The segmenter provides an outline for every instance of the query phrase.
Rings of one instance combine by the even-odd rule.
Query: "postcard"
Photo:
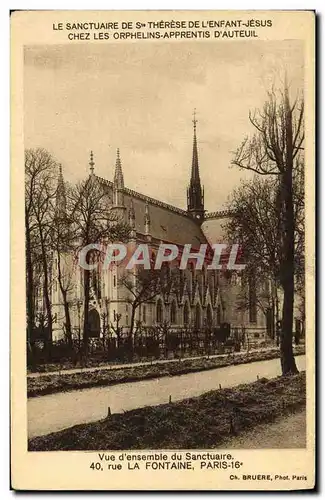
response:
[[[48,11],[16,11],[11,14],[11,477],[14,490],[300,490],[315,488],[315,13],[311,11]]]

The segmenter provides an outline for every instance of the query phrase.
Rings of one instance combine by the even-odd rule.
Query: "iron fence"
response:
[[[66,360],[71,360],[75,362],[84,362],[85,358],[93,360],[93,362],[136,361],[158,359],[167,359],[220,354],[240,349],[244,341],[244,333],[233,328],[226,323],[217,328],[172,328],[167,324],[154,327],[137,327],[131,337],[127,328],[121,328],[118,332],[110,330],[102,331],[100,337],[87,339],[87,352],[85,353],[85,341],[78,330],[74,330],[72,340],[62,339],[51,343],[50,361],[62,363]],[[39,364],[46,363],[48,354],[45,350],[41,340],[33,344],[33,362]]]

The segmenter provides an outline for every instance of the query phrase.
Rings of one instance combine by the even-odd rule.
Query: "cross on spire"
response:
[[[196,131],[196,125],[198,121],[196,117],[196,108],[194,108],[193,115],[193,119],[194,131]]]
[[[192,121],[194,126],[193,143],[192,165],[191,178],[191,184],[196,183],[200,183],[199,172],[198,151],[197,142],[196,129],[197,121],[198,121],[196,117],[196,108],[194,108],[193,115],[193,119]]]

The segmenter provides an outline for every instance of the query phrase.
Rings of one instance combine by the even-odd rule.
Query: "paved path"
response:
[[[77,373],[92,372],[105,369],[117,369],[133,367],[144,366],[177,362],[191,360],[206,358],[212,359],[227,356],[227,354],[208,355],[182,358],[181,360],[177,358],[175,359],[165,359],[132,363],[112,364],[105,364],[98,366],[90,367],[66,369],[39,373],[28,373],[27,376],[31,378],[40,377],[48,375],[73,374]],[[251,349],[248,351],[249,353],[256,352],[262,352],[271,350],[276,348],[274,347],[268,347],[266,348]],[[231,353],[230,355],[236,356],[241,355],[247,353],[244,349],[243,351]]]
[[[140,407],[157,405],[168,402],[170,397],[175,401],[197,396],[208,391],[218,389],[220,384],[223,388],[236,386],[243,383],[249,383],[263,377],[272,378],[281,375],[281,368],[279,359],[272,359],[243,364],[235,365],[198,372],[121,384],[58,393],[28,399],[28,437],[48,434],[78,424],[99,420],[107,416],[109,406],[111,413],[119,413]],[[295,357],[299,371],[305,370],[305,355]]]
[[[240,435],[229,439],[222,444],[222,448],[245,449],[278,448],[276,449],[293,448],[306,448],[306,411],[303,410],[270,423],[257,425],[253,430],[247,431]]]

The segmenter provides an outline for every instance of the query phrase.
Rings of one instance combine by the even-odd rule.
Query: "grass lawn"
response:
[[[234,356],[231,354],[216,358],[210,358],[204,357],[196,359],[185,359],[178,362],[169,362],[150,365],[146,365],[115,369],[105,368],[87,372],[52,374],[44,375],[40,377],[28,377],[27,382],[27,393],[28,397],[33,397],[60,392],[69,391],[101,386],[105,386],[161,377],[179,375],[188,373],[208,370],[226,366],[247,363],[264,360],[273,359],[279,357],[279,349],[274,349],[267,351],[244,353]],[[297,354],[304,354],[304,347],[297,347],[294,352]]]
[[[30,451],[73,450],[159,449],[189,449],[221,447],[229,437],[240,434],[247,429],[252,429],[262,423],[271,422],[281,416],[286,416],[304,408],[306,403],[306,391],[305,372],[293,376],[281,377],[269,380],[265,379],[233,388],[212,391],[197,397],[173,403],[133,410],[122,414],[114,414],[103,420],[93,423],[78,425],[55,433],[30,439],[27,446]]]

